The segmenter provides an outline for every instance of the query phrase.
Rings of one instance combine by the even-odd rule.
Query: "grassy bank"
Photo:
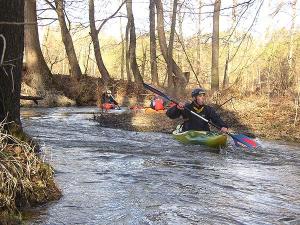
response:
[[[59,199],[61,196],[61,192],[55,183],[53,175],[54,175],[53,169],[50,165],[46,163],[35,153],[33,148],[28,143],[20,141],[20,140],[4,132],[3,129],[0,129],[0,224],[16,224],[21,223],[22,218],[19,210],[25,207],[30,207],[45,203],[49,201]]]

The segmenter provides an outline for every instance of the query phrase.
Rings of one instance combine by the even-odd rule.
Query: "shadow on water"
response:
[[[261,148],[252,151],[234,148],[232,143],[219,154],[212,153],[209,148],[198,146],[185,146],[178,143],[167,134],[146,132],[135,132],[101,127],[95,122],[91,120],[93,112],[97,112],[97,108],[54,108],[50,109],[22,109],[22,121],[26,130],[43,144],[43,148],[46,159],[54,166],[56,174],[56,180],[63,192],[63,198],[58,201],[26,211],[30,216],[27,222],[31,224],[300,224],[300,188],[299,145],[284,143],[267,142],[260,140]]]

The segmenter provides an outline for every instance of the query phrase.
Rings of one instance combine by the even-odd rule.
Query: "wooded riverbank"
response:
[[[294,105],[286,98],[278,98],[274,99],[270,102],[265,98],[258,96],[252,96],[241,99],[234,99],[221,107],[214,105],[220,115],[227,123],[232,131],[239,133],[244,133],[251,136],[265,139],[289,141],[296,142],[300,142],[300,128],[299,118],[296,118],[296,110]],[[129,110],[123,114],[103,113],[95,114],[95,119],[103,126],[118,128],[137,131],[149,131],[170,133],[175,129],[176,125],[182,123],[181,119],[172,120],[167,117],[164,112],[160,113],[146,113],[141,110]]]
[[[258,92],[252,92],[244,93],[236,92],[232,89],[208,96],[207,100],[208,104],[213,105],[232,130],[238,132],[244,132],[262,138],[300,142],[300,119],[298,113],[298,106],[293,95],[287,92],[282,95],[275,95],[271,96]],[[62,75],[54,75],[53,80],[57,89],[61,96],[65,96],[79,106],[88,106],[99,105],[102,92],[106,90],[102,83],[101,79],[88,76],[85,77],[79,82],[72,80],[70,76]],[[172,121],[163,114],[145,114],[132,110],[128,110],[129,113],[115,117],[109,114],[99,115],[98,119],[103,125],[125,129],[164,132],[171,132],[180,121]],[[138,87],[134,84],[119,80],[120,81],[112,81],[109,86],[120,105],[128,108],[137,106],[142,107],[149,107],[151,98],[154,94]],[[46,107],[61,106],[72,106],[65,102],[49,98],[44,101],[41,101],[38,106]],[[190,89],[187,89],[184,93],[176,98],[186,101],[190,100]],[[36,106],[33,102],[26,101],[21,102],[29,107]],[[135,118],[135,123],[131,123],[132,118]],[[72,82],[72,85],[63,85]],[[148,123],[147,127],[144,123]]]

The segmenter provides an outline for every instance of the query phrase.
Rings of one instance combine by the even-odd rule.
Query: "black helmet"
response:
[[[191,94],[192,97],[195,97],[201,94],[205,94],[206,93],[204,89],[202,88],[197,88],[193,90]]]

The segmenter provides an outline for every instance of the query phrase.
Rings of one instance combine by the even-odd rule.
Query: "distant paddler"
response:
[[[120,107],[118,103],[113,96],[111,90],[107,90],[102,94],[101,99],[101,106],[102,110],[106,110],[106,111],[110,109],[120,109]]]

